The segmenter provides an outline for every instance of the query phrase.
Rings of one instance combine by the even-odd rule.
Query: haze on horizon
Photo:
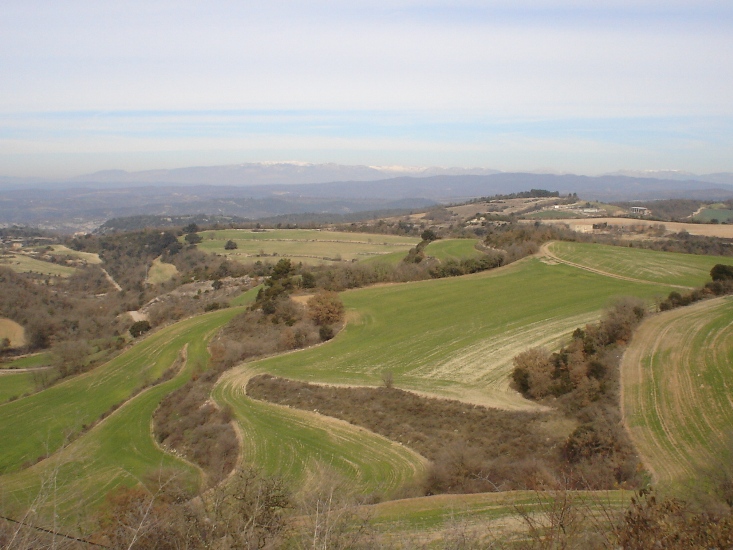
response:
[[[0,176],[63,178],[105,169],[139,170],[266,161],[336,162],[340,164],[481,167],[512,171],[540,169],[596,174],[622,169],[676,169],[700,174],[733,170],[733,4],[719,0],[628,0],[350,1],[219,2],[215,4],[181,1],[107,3],[6,0],[0,14]]]

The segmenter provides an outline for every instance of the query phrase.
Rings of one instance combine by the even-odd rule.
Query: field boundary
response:
[[[543,258],[547,258],[553,261],[600,275],[635,283],[659,286],[665,286],[687,290],[691,290],[695,287],[658,282],[644,280],[625,276],[608,272],[566,260],[559,257],[552,252],[549,248],[555,243],[552,241],[542,245],[538,253],[538,257]]]

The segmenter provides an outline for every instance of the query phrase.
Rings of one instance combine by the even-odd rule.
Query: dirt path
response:
[[[625,276],[604,271],[580,264],[575,263],[561,258],[554,254],[550,249],[553,242],[549,242],[542,245],[537,255],[542,258],[546,258],[553,262],[561,263],[570,266],[588,271],[596,274],[630,282],[658,286],[667,286],[687,290],[691,290],[693,287],[644,280]]]
[[[102,268],[101,269],[107,279],[114,287],[118,292],[123,290],[122,289],[122,288],[107,271],[106,269]]]

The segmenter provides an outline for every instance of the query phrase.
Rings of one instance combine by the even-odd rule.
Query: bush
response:
[[[184,238],[184,239],[187,243],[191,245],[200,243],[202,241],[202,237],[199,235],[195,233],[188,233]]]
[[[232,240],[228,240],[225,244],[224,248],[226,249],[224,250],[234,250],[238,248],[238,246],[236,242]]]
[[[334,331],[332,327],[328,325],[322,325],[319,329],[319,335],[322,341],[328,341],[334,337]]]
[[[316,325],[330,325],[338,323],[343,320],[345,309],[343,304],[337,293],[328,291],[324,291],[316,294],[307,302],[308,314]]]
[[[716,264],[711,270],[710,274],[713,281],[733,280],[733,266],[721,264]]]
[[[151,327],[150,323],[146,320],[144,320],[135,322],[130,328],[129,331],[132,336],[136,338],[145,333],[149,331]]]

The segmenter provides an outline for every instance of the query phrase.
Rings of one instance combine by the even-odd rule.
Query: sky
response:
[[[3,0],[0,12],[0,176],[60,178],[107,169],[137,170],[266,161],[336,162],[341,164],[484,167],[508,171],[541,170],[596,174],[622,169],[677,169],[699,174],[733,170],[733,3],[728,0],[404,0],[212,1],[208,2],[132,0],[122,2]]]

